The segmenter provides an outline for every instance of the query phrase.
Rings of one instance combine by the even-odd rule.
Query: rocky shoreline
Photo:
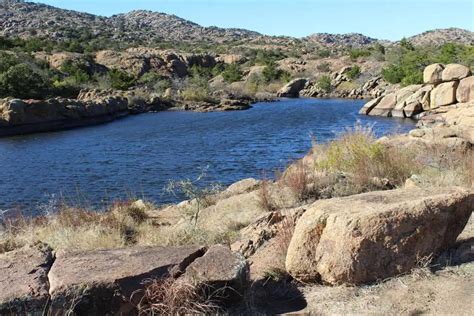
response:
[[[213,313],[224,310],[230,314],[253,313],[281,313],[287,311],[321,312],[321,303],[310,299],[317,293],[330,291],[343,295],[349,289],[356,291],[362,286],[373,291],[395,290],[390,280],[413,285],[412,294],[419,296],[427,312],[445,311],[436,304],[445,304],[439,296],[426,302],[422,295],[425,287],[442,282],[453,282],[454,286],[465,287],[473,283],[472,254],[474,195],[472,189],[474,184],[473,133],[474,101],[470,96],[467,103],[427,110],[419,122],[419,126],[406,135],[394,135],[371,141],[363,130],[326,146],[316,147],[301,160],[294,163],[275,181],[248,179],[242,180],[219,192],[211,193],[159,209],[139,200],[129,204],[117,204],[108,212],[97,216],[80,210],[45,218],[24,230],[51,229],[53,235],[64,228],[69,234],[83,225],[99,225],[104,233],[117,230],[127,240],[123,246],[86,246],[81,251],[69,249],[54,238],[33,239],[36,243],[13,246],[19,240],[1,241],[0,249],[7,247],[0,256],[0,313],[19,313],[34,312],[46,309],[58,313],[72,312],[90,314],[118,313],[131,315],[147,309],[155,301],[146,294],[157,286],[162,293],[181,293],[183,284],[200,293],[221,293],[211,301],[219,304],[204,312]],[[335,160],[330,156],[342,150],[354,150],[364,155],[358,168],[333,172],[327,165],[354,159],[354,152]],[[427,266],[434,267],[429,278],[419,282],[414,275]],[[356,295],[342,305],[353,310],[365,295]],[[456,278],[451,265],[468,270],[462,278]],[[410,303],[403,308],[417,311],[418,305]],[[461,303],[451,311],[466,311]],[[364,311],[381,311],[379,304]],[[160,243],[166,237],[172,239],[165,246]],[[130,226],[115,227],[117,220]],[[332,306],[330,311],[341,312],[340,307]],[[125,104],[116,99],[118,109]],[[432,290],[438,295],[444,289]],[[88,235],[81,231],[79,239]],[[383,302],[395,302],[395,297]],[[357,187],[362,180],[364,187]]]
[[[244,99],[223,99],[218,102],[190,102],[176,101],[157,98],[146,99],[124,92],[91,90],[93,91],[81,91],[77,99],[56,98],[44,100],[22,100],[9,98],[0,100],[0,137],[57,131],[86,126],[102,124],[131,115],[168,110],[180,110],[201,112],[218,111],[233,111],[250,109],[252,103],[260,102],[262,100]]]

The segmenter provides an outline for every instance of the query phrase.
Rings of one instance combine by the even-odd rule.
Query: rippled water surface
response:
[[[311,147],[311,134],[321,141],[331,140],[346,127],[354,126],[358,120],[363,124],[374,124],[374,131],[378,135],[409,130],[414,126],[414,121],[361,116],[357,114],[364,101],[297,99],[271,103],[259,103],[249,111],[214,113],[171,112],[152,113],[133,116],[107,124],[66,131],[0,139],[0,210],[16,208],[24,210],[36,210],[53,199],[63,198],[72,203],[88,203],[97,206],[104,202],[131,197],[144,197],[160,204],[176,201],[176,196],[165,193],[163,189],[170,179],[196,178],[203,168],[207,169],[205,181],[200,183],[219,182],[226,185],[246,177],[259,177],[264,173],[271,176],[276,168],[282,168],[291,160],[302,156]]]

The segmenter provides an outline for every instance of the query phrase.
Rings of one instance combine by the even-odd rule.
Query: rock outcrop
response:
[[[385,191],[368,193],[342,198],[318,201],[308,208],[298,222],[288,250],[286,265],[288,272],[297,279],[303,281],[321,281],[331,284],[363,284],[385,279],[411,270],[423,258],[440,252],[453,245],[466,224],[474,208],[474,193],[465,190],[454,188],[434,191],[419,189]]]
[[[97,124],[105,122],[128,115],[128,101],[125,97],[109,96],[104,98],[91,101],[86,101],[58,98],[43,100],[27,100],[11,99],[11,98],[0,100],[0,136],[32,133],[37,132],[52,131],[87,125]]]
[[[377,98],[369,102],[360,110],[360,114],[392,117],[399,117],[418,118],[421,113],[443,107],[458,103],[465,103],[474,100],[474,77],[468,67],[457,64],[449,64],[445,66],[441,64],[433,64],[426,67],[423,75],[424,81],[424,85],[414,85],[408,86],[396,92],[385,95],[381,100]]]
[[[208,287],[214,291],[220,291],[222,301],[234,301],[240,299],[248,284],[249,275],[247,262],[241,255],[234,253],[226,246],[216,245],[208,248],[196,246],[176,247],[137,247],[131,248],[62,253],[55,258],[50,248],[42,243],[33,247],[26,247],[0,255],[0,315],[19,314],[39,314],[45,311],[54,314],[70,313],[88,315],[118,314],[131,315],[136,313],[135,299],[139,299],[146,282],[157,279],[173,279],[198,287]]]
[[[206,250],[200,247],[181,247],[179,248],[134,248],[111,250],[82,252],[67,254],[58,256],[49,274],[51,302],[53,311],[63,313],[65,307],[74,306],[74,312],[83,312],[97,314],[104,314],[112,312],[127,312],[131,307],[127,301],[134,291],[141,288],[141,282],[147,279],[160,278],[171,276],[179,276],[191,262],[204,254]]]
[[[223,289],[221,296],[230,301],[234,300],[243,294],[249,282],[249,267],[247,262],[243,256],[237,253],[233,253],[227,246],[221,245],[214,245],[209,248],[205,254],[192,262],[186,269],[186,271],[181,278],[189,283],[197,286],[202,285],[210,287],[212,289]]]
[[[48,274],[53,262],[53,255],[51,249],[42,243],[32,247],[26,247],[3,254],[0,254],[0,315],[23,315],[30,314],[35,311],[41,311],[47,306],[49,298],[49,289]]]
[[[291,81],[278,91],[277,94],[278,97],[285,97],[294,98],[299,97],[300,91],[301,91],[305,88],[308,83],[308,80],[304,78],[298,78]]]

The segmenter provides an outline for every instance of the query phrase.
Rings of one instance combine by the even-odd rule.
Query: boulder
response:
[[[434,190],[416,189],[400,189],[388,191],[373,192],[346,197],[319,201],[310,206],[298,221],[287,253],[286,262],[287,271],[296,279],[305,282],[320,281],[331,284],[363,284],[385,279],[403,273],[409,272],[423,258],[440,252],[452,246],[465,226],[474,208],[474,193],[458,188],[438,188]]]
[[[461,103],[468,102],[474,100],[474,76],[471,76],[461,80],[457,89],[456,93],[456,97],[457,101]]]
[[[141,247],[122,249],[81,252],[59,255],[49,273],[51,302],[54,313],[63,313],[65,307],[74,307],[73,313],[86,314],[104,314],[125,312],[129,307],[127,301],[133,292],[141,288],[143,280],[170,276],[179,276],[191,262],[205,253],[205,249],[197,246],[187,247],[153,247],[149,248]]]
[[[369,112],[369,115],[374,116],[387,116],[387,117],[391,116],[392,109],[395,107],[396,103],[396,95],[395,93],[391,93],[382,98],[378,104]]]
[[[222,293],[227,298],[233,298],[237,295],[242,294],[248,282],[249,276],[249,267],[247,262],[243,256],[237,253],[233,253],[227,246],[221,245],[215,245],[210,247],[206,253],[201,257],[192,262],[187,268],[181,279],[196,286],[207,286],[213,289],[228,289],[227,293]]]
[[[445,66],[445,68],[442,73],[442,81],[448,81],[459,80],[467,77],[471,75],[471,72],[469,68],[463,65],[457,64],[449,64]]]
[[[401,118],[405,117],[405,114],[404,109],[406,105],[406,100],[412,96],[417,90],[421,88],[421,85],[411,85],[406,87],[405,87],[400,90],[396,92],[396,101],[397,103],[391,113],[392,117],[401,117]]]
[[[441,106],[444,106],[456,103],[456,89],[459,83],[455,81],[448,82],[442,83],[437,86],[431,91],[430,96],[430,109],[435,109]]]
[[[42,243],[32,247],[26,247],[6,253],[0,255],[0,315],[24,315],[37,313],[41,314],[47,304],[49,298],[48,289],[49,291],[48,274],[53,262],[53,255],[50,248]]]
[[[429,102],[430,98],[430,93],[434,86],[432,85],[426,85],[421,88],[414,93],[405,100],[405,106],[403,110],[405,117],[412,117],[426,110],[429,110],[430,106]]]
[[[239,64],[244,63],[247,59],[246,57],[242,55],[232,54],[224,54],[216,57],[216,61],[218,62],[222,62],[226,64]]]
[[[441,82],[442,80],[442,73],[445,67],[441,64],[431,64],[424,69],[423,75],[423,79],[424,83],[431,83],[435,84]]]
[[[368,102],[360,109],[359,114],[368,115],[377,104],[381,101],[383,97],[378,97]]]
[[[291,81],[278,91],[277,94],[278,97],[287,97],[294,98],[299,97],[300,91],[304,89],[306,86],[308,82],[308,80],[304,78],[298,78]]]

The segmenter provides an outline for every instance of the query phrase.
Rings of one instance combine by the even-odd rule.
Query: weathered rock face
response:
[[[433,89],[430,96],[430,109],[434,109],[438,107],[452,104],[456,102],[456,89],[458,84],[455,80],[451,82],[447,82],[440,84]]]
[[[396,95],[397,94],[393,93],[382,98],[378,104],[368,113],[369,115],[382,116],[390,116],[393,109],[396,105]]]
[[[369,102],[360,110],[359,114],[401,117],[413,117],[420,118],[419,114],[425,111],[430,111],[453,104],[468,102],[474,98],[474,77],[470,76],[471,72],[469,68],[465,66],[457,64],[449,64],[445,67],[440,64],[434,64],[425,68],[424,77],[426,84],[422,85],[412,85],[404,88],[395,93],[395,99],[393,94],[388,94],[382,100],[375,99]]]
[[[141,287],[140,283],[146,279],[164,277],[168,275],[176,276],[183,272],[190,263],[205,253],[205,248],[189,246],[191,247],[163,248],[133,248],[113,250],[82,252],[58,256],[49,274],[51,302],[53,311],[61,313],[67,308],[74,306],[74,313],[101,314],[120,312],[126,312],[129,307],[127,301],[133,292]]]
[[[49,286],[48,277],[48,273],[53,262],[53,256],[51,250],[45,245],[41,244],[33,247],[27,247],[0,255],[0,315],[25,315],[35,311],[42,311],[47,304],[49,296],[48,292]]]
[[[378,97],[366,103],[363,107],[359,112],[359,114],[362,114],[367,115],[372,111],[374,107],[378,105],[378,103],[384,98],[382,97]]]
[[[242,255],[232,252],[227,246],[221,245],[215,245],[210,247],[202,257],[198,258],[189,265],[181,278],[187,282],[199,286],[208,286],[214,289],[220,288],[229,290],[224,295],[227,299],[232,299],[242,294],[248,283],[249,273],[249,267],[247,262]]]
[[[412,96],[415,92],[416,91],[421,88],[421,85],[411,85],[399,90],[396,94],[396,102],[397,102],[394,108],[391,113],[391,116],[396,117],[405,117],[405,114],[404,109],[406,105],[406,100]]]
[[[0,136],[35,132],[48,131],[104,122],[128,114],[128,99],[121,97],[110,96],[94,101],[86,101],[58,98],[43,100],[34,100],[0,99]]]
[[[299,78],[291,81],[278,91],[277,96],[280,97],[287,97],[294,98],[299,96],[300,92],[300,91],[304,89],[308,82],[308,80],[304,78]]]
[[[459,103],[468,102],[474,100],[474,75],[469,77],[461,80],[459,84],[458,88],[456,92],[456,98]]]
[[[467,77],[471,75],[471,72],[469,68],[463,65],[457,64],[449,64],[445,66],[445,68],[442,73],[442,81],[448,81],[459,80]]]
[[[289,247],[286,262],[287,271],[297,279],[303,281],[314,281],[319,280],[331,284],[359,284],[377,281],[408,271],[416,266],[419,259],[441,251],[452,246],[468,221],[474,207],[474,193],[454,188],[433,191],[418,189],[401,189],[389,191],[374,192],[336,199],[322,200],[313,204],[299,220]]]
[[[439,83],[442,81],[442,73],[444,69],[444,66],[440,64],[433,64],[428,66],[424,69],[423,78],[424,83],[430,83],[434,84]]]

